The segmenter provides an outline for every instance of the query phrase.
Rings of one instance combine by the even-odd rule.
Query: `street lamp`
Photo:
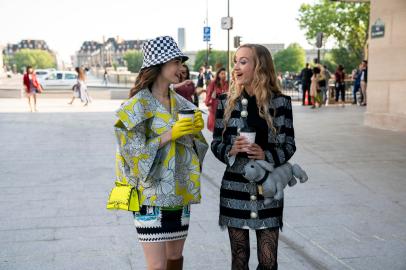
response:
[[[320,64],[320,48],[322,47],[323,39],[323,32],[318,32],[316,36],[316,40],[317,54],[317,64]]]

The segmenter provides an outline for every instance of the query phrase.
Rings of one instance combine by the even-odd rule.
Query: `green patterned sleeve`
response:
[[[160,136],[148,139],[146,137],[145,124],[141,123],[128,130],[119,119],[115,126],[115,133],[118,145],[119,156],[122,156],[126,164],[130,167],[132,176],[134,176],[136,181],[145,181],[150,171],[159,148],[160,142]]]

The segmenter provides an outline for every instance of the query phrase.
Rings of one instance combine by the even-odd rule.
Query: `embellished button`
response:
[[[251,195],[250,198],[252,201],[256,201],[257,200],[257,196],[255,195]]]
[[[253,219],[257,218],[257,213],[255,212],[251,212],[250,215],[251,218]]]
[[[258,194],[263,195],[263,189],[262,185],[258,185]]]

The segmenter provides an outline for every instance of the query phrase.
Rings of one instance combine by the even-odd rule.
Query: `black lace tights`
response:
[[[257,253],[259,264],[256,270],[277,270],[277,253],[278,245],[279,229],[272,228],[270,229],[256,230],[257,244]],[[236,228],[228,227],[229,236],[230,240],[232,256],[232,270],[247,270],[249,269],[248,265],[250,253],[249,230]]]

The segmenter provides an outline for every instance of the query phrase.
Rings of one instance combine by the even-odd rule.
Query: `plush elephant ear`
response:
[[[257,163],[264,169],[270,172],[271,172],[275,169],[274,168],[273,164],[270,163],[266,161],[262,160],[256,160]]]

